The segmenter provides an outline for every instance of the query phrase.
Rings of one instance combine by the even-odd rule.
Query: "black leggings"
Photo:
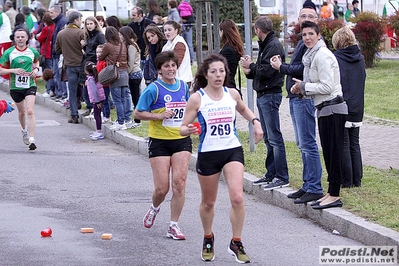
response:
[[[141,79],[129,79],[129,86],[131,94],[132,100],[134,107],[135,108],[136,108],[140,95],[140,89]],[[138,119],[134,119],[134,122],[138,123],[142,122]]]
[[[102,108],[98,108],[97,106],[98,105],[94,103],[93,106],[94,113],[94,117],[96,122],[96,128],[97,130],[101,130],[102,128],[102,121],[101,114]],[[102,104],[105,101],[101,101]]]

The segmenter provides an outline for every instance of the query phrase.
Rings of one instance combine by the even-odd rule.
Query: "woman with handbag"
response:
[[[40,64],[43,71],[46,69],[52,69],[51,42],[54,31],[55,25],[49,14],[45,14],[42,19],[45,26],[43,28],[41,32],[36,35],[36,39],[40,44],[41,48],[40,55]],[[46,84],[46,91],[43,95],[43,97],[49,97],[55,93],[52,92],[53,84],[52,86],[53,81],[51,78]]]
[[[130,117],[125,117],[125,90],[128,89],[128,76],[127,51],[126,47],[121,41],[118,30],[114,26],[109,26],[106,30],[105,36],[106,42],[99,58],[101,60],[106,60],[108,66],[102,70],[99,74],[99,79],[102,84],[103,85],[108,83],[101,82],[101,78],[103,71],[109,71],[110,68],[115,69],[117,78],[112,80],[109,84],[111,90],[111,94],[116,108],[117,117],[117,121],[109,128],[112,130],[122,130],[126,129],[124,122],[130,120]]]
[[[132,28],[128,26],[125,26],[120,29],[120,33],[122,36],[122,42],[126,45],[128,52],[128,65],[129,83],[129,87],[131,96],[131,100],[136,108],[138,101],[140,95],[140,86],[143,76],[140,66],[141,56],[140,49],[137,43],[136,44],[137,37]],[[131,121],[125,124],[127,128],[135,128],[141,126],[141,120],[135,118],[134,121]]]
[[[158,54],[162,52],[163,47],[167,41],[164,35],[158,26],[150,24],[152,25],[148,25],[144,31],[143,35],[146,46],[145,53],[146,57],[143,72],[145,82],[147,86],[158,78],[158,72],[155,66],[155,59]]]

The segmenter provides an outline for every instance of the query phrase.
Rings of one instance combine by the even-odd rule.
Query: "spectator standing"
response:
[[[55,25],[52,19],[51,18],[50,14],[46,14],[43,16],[43,20],[44,26],[41,32],[35,36],[40,44],[40,49],[41,55],[45,57],[45,64],[46,65],[42,66],[43,71],[46,69],[52,69],[52,62],[51,53],[52,55],[51,46],[51,41],[54,33]],[[46,91],[43,95],[43,97],[49,97],[55,93],[51,90],[53,87],[53,79],[50,79],[46,84]]]
[[[302,62],[302,58],[307,49],[302,39],[298,43],[294,51],[290,64],[286,64],[281,61],[278,56],[272,57],[271,66],[283,74],[287,75],[286,80],[286,88],[289,101],[290,113],[295,134],[296,144],[300,151],[303,165],[303,170],[302,174],[303,184],[301,188],[297,191],[288,195],[288,198],[295,199],[294,204],[301,204],[320,199],[323,195],[323,191],[321,183],[322,173],[322,169],[318,146],[316,140],[316,122],[314,100],[310,97],[299,97],[299,95],[291,93],[290,90],[294,83],[293,78],[303,80],[303,72],[304,66]],[[317,22],[317,12],[309,6],[300,11],[298,19],[300,25],[306,21]]]
[[[237,111],[246,119],[254,124],[254,138],[256,143],[262,140],[263,134],[259,120],[245,104],[236,90],[226,88],[229,69],[226,60],[222,55],[212,54],[199,67],[194,83],[194,93],[188,102],[180,130],[181,136],[187,136],[191,134],[200,134],[200,140],[196,168],[201,189],[202,197],[200,207],[200,213],[204,234],[203,246],[201,257],[203,261],[212,261],[215,255],[214,250],[214,236],[212,228],[219,182],[222,170],[227,184],[231,203],[230,218],[232,230],[232,238],[229,243],[228,252],[235,256],[236,261],[240,263],[249,263],[250,259],[243,246],[241,239],[245,216],[245,212],[243,192],[244,166],[244,156],[241,144],[237,136],[235,124]],[[200,133],[192,123],[196,117],[204,130]],[[213,134],[215,128],[222,129],[224,135]],[[224,110],[224,112],[217,111]]]
[[[264,134],[264,140],[267,150],[265,164],[267,172],[264,177],[254,182],[254,185],[263,184],[268,184],[263,188],[267,190],[289,186],[289,179],[285,147],[283,137],[280,128],[279,108],[282,100],[282,88],[284,81],[284,75],[271,67],[270,60],[274,55],[279,55],[282,62],[286,62],[283,48],[281,44],[273,31],[273,24],[269,17],[261,17],[256,21],[254,26],[256,34],[260,41],[258,58],[255,64],[247,54],[240,61],[247,78],[254,79],[253,88],[257,94],[257,105]]]
[[[176,22],[179,23],[180,21],[179,11],[177,9],[177,1],[175,0],[168,0],[168,13],[167,20],[171,20]]]
[[[15,18],[18,13],[14,8],[13,5],[13,3],[9,1],[6,1],[5,6],[6,14],[9,18],[11,27],[11,30],[14,30],[15,20]]]
[[[154,16],[156,15],[161,16],[161,13],[158,5],[156,0],[149,0],[148,3],[148,9],[149,13],[147,14],[147,18],[151,20],[154,20]]]
[[[90,16],[85,19],[84,25],[84,40],[81,41],[84,53],[84,62],[93,62],[95,65],[97,60],[96,51],[97,46],[105,43],[105,38],[100,25],[95,17]],[[89,98],[87,86],[83,86],[83,98],[86,104],[87,111],[81,115],[86,116],[91,115],[91,110],[94,108]]]
[[[319,28],[316,23],[309,21],[305,21],[302,25],[302,38],[305,44],[308,49],[304,55],[302,60],[304,67],[303,81],[294,78],[295,83],[291,88],[291,93],[313,97],[317,112],[319,134],[329,183],[327,194],[322,198],[312,203],[311,205],[313,209],[322,209],[336,207],[342,207],[343,204],[339,197],[343,176],[343,148],[345,124],[345,119],[348,112],[347,106],[342,96],[342,91],[340,81],[340,72],[337,60],[333,54],[327,47],[323,39],[321,39]]]
[[[187,238],[178,225],[179,218],[183,208],[185,200],[185,191],[188,168],[192,150],[192,142],[190,137],[180,136],[179,129],[182,119],[175,116],[175,112],[184,114],[186,103],[189,97],[189,90],[187,84],[181,80],[177,79],[175,76],[177,70],[178,60],[175,54],[170,51],[159,53],[156,59],[156,67],[160,74],[158,80],[152,83],[145,89],[140,97],[138,105],[133,115],[138,119],[150,121],[148,130],[149,142],[148,146],[150,162],[153,174],[154,188],[152,195],[152,204],[143,219],[143,224],[147,229],[153,226],[156,216],[160,212],[160,207],[171,186],[173,194],[170,202],[171,218],[168,228],[167,237],[177,240],[184,240]]]
[[[103,114],[102,123],[106,123],[110,122],[110,105],[111,107],[110,100],[110,90],[109,85],[103,85],[104,92],[105,96],[105,101],[104,101],[102,110]],[[106,67],[106,61],[104,60],[100,60],[99,57],[102,53],[104,45],[98,45],[96,50],[97,62],[96,66],[98,74],[103,69]]]
[[[61,81],[61,72],[58,66],[60,59],[60,54],[57,53],[55,49],[56,45],[56,41],[58,33],[63,29],[67,23],[66,17],[61,13],[61,9],[59,5],[55,5],[49,8],[49,13],[55,25],[54,32],[52,38],[51,46],[52,56],[52,68],[54,75],[53,81],[55,96],[56,98],[60,99],[67,96],[67,91],[65,83]]]
[[[12,41],[10,38],[11,33],[12,33],[10,21],[9,17],[3,12],[3,8],[0,4],[0,57],[1,57],[5,50],[6,50],[12,46]]]
[[[243,43],[237,27],[234,21],[230,19],[226,19],[219,23],[219,34],[221,38],[221,42],[223,46],[220,52],[220,54],[226,58],[228,66],[229,72],[228,79],[228,87],[237,89],[242,97],[241,90],[241,83],[238,89],[235,82],[235,78],[240,58],[244,55]],[[238,78],[241,79],[241,77]]]
[[[41,32],[44,26],[43,17],[46,13],[48,11],[44,8],[37,8],[35,11],[36,15],[38,19],[38,25],[37,29],[32,33],[35,35],[36,35]]]
[[[38,27],[38,22],[36,17],[32,14],[31,9],[27,6],[23,6],[21,10],[22,13],[25,17],[25,22],[27,26],[30,33],[34,32]]]
[[[101,15],[97,15],[96,18],[99,23],[99,24],[101,28],[102,33],[105,34],[105,29],[106,31],[107,24],[103,16]]]
[[[128,65],[129,83],[129,87],[132,100],[134,106],[136,109],[140,95],[140,86],[143,76],[143,74],[140,68],[140,50],[136,42],[137,38],[132,29],[127,26],[121,27],[120,33],[122,36],[123,41],[126,46],[128,53]],[[135,128],[141,126],[141,121],[138,119],[134,119],[134,121],[131,121],[125,124],[127,128]]]
[[[147,26],[144,32],[144,36],[145,36],[144,40],[146,45],[145,52],[145,57],[148,58],[150,64],[152,65],[153,69],[156,69],[155,63],[155,59],[158,54],[162,52],[163,47],[167,41],[164,35],[158,27],[154,25],[150,25],[148,26]],[[156,77],[152,80],[144,80],[147,85],[152,82],[156,80],[158,77]]]
[[[145,55],[144,56],[145,50],[145,43],[143,35],[145,29],[148,25],[155,24],[154,21],[151,20],[145,17],[144,18],[144,13],[142,9],[139,7],[134,7],[131,12],[132,23],[131,21],[128,25],[128,26],[132,28],[137,37],[137,43],[140,49],[141,53],[141,57],[140,68],[143,70]]]
[[[85,85],[87,88],[89,97],[94,109],[94,116],[96,123],[96,131],[91,134],[90,137],[91,140],[96,140],[103,139],[104,137],[101,130],[102,125],[101,112],[103,104],[105,97],[103,86],[98,82],[98,74],[95,63],[86,60],[85,67],[85,74],[87,75],[87,79]]]
[[[180,21],[182,24],[182,36],[186,42],[188,46],[190,54],[190,63],[193,64],[194,59],[193,38],[193,34],[192,29],[193,25],[195,22],[194,18],[193,9],[191,5],[190,4],[190,0],[183,0],[179,5],[177,9],[178,9],[180,17]]]
[[[353,7],[353,11],[356,17],[358,17],[358,16],[360,12],[360,11],[358,7],[359,5],[359,1],[357,0],[353,0],[352,3]]]
[[[116,65],[117,69],[119,73],[119,78],[109,85],[111,90],[111,94],[115,105],[117,115],[117,119],[114,123],[110,128],[112,130],[122,130],[126,129],[125,121],[131,121],[131,116],[126,118],[126,102],[125,100],[126,90],[128,90],[128,84],[129,80],[127,70],[128,70],[127,59],[127,51],[126,47],[122,42],[117,29],[112,26],[108,26],[106,30],[105,36],[106,42],[104,45],[103,50],[99,58],[101,60],[106,60],[107,65]]]
[[[334,18],[334,19],[338,19],[339,17],[339,10],[338,1],[332,1],[332,2],[334,6],[333,12]]]
[[[84,38],[84,32],[81,28],[82,24],[82,15],[76,11],[70,11],[68,14],[68,24],[66,28],[58,33],[56,40],[55,49],[56,53],[64,55],[63,63],[66,68],[66,73],[68,77],[69,100],[70,104],[70,112],[71,116],[67,122],[76,124],[79,123],[78,108],[78,103],[77,96],[81,73],[84,71],[83,62],[84,55],[83,55],[81,42]]]
[[[348,7],[346,11],[344,16],[346,24],[351,23],[351,19],[356,17],[354,11],[353,5],[349,3],[348,2]]]
[[[118,17],[117,17],[114,15],[113,15],[111,16],[106,19],[106,23],[107,27],[110,26],[112,26],[116,28],[118,32],[123,25],[122,24]]]
[[[359,134],[364,112],[364,96],[366,73],[364,59],[356,42],[355,34],[348,27],[344,27],[335,32],[332,38],[333,45],[336,50],[334,54],[338,61],[340,73],[340,79],[344,98],[348,107],[348,113],[345,124],[344,141],[344,149],[342,161],[343,163],[343,174],[342,187],[360,187],[363,172],[361,151],[359,141]]]
[[[330,20],[332,16],[333,18],[333,10],[329,5],[327,1],[324,1],[320,11],[320,16],[322,19],[329,20]]]
[[[164,25],[164,31],[166,39],[169,41],[163,46],[162,51],[174,51],[178,58],[178,71],[176,77],[182,80],[190,85],[193,79],[192,71],[190,61],[189,49],[183,37],[179,35],[181,32],[181,25],[173,20],[168,20]]]
[[[38,66],[40,56],[36,49],[32,48],[27,45],[29,38],[29,32],[23,28],[18,28],[14,34],[15,46],[12,47],[6,50],[0,59],[0,65],[7,67],[7,68],[0,67],[0,75],[10,74],[10,95],[15,103],[18,110],[18,117],[21,127],[23,138],[23,142],[27,145],[29,150],[33,150],[37,149],[34,137],[36,126],[36,121],[34,113],[35,96],[37,89],[35,79],[39,70]]]
[[[159,15],[154,15],[153,20],[155,24],[160,26],[163,25],[164,22],[163,21],[162,17]]]

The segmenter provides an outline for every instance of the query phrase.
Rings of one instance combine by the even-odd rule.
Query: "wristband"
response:
[[[253,126],[254,125],[254,121],[257,120],[259,123],[260,121],[260,119],[256,117],[254,118],[253,118],[251,122],[252,122]]]

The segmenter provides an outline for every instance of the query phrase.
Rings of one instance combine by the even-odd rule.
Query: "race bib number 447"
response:
[[[15,75],[15,86],[18,88],[25,88],[25,89],[30,87],[30,76]]]

